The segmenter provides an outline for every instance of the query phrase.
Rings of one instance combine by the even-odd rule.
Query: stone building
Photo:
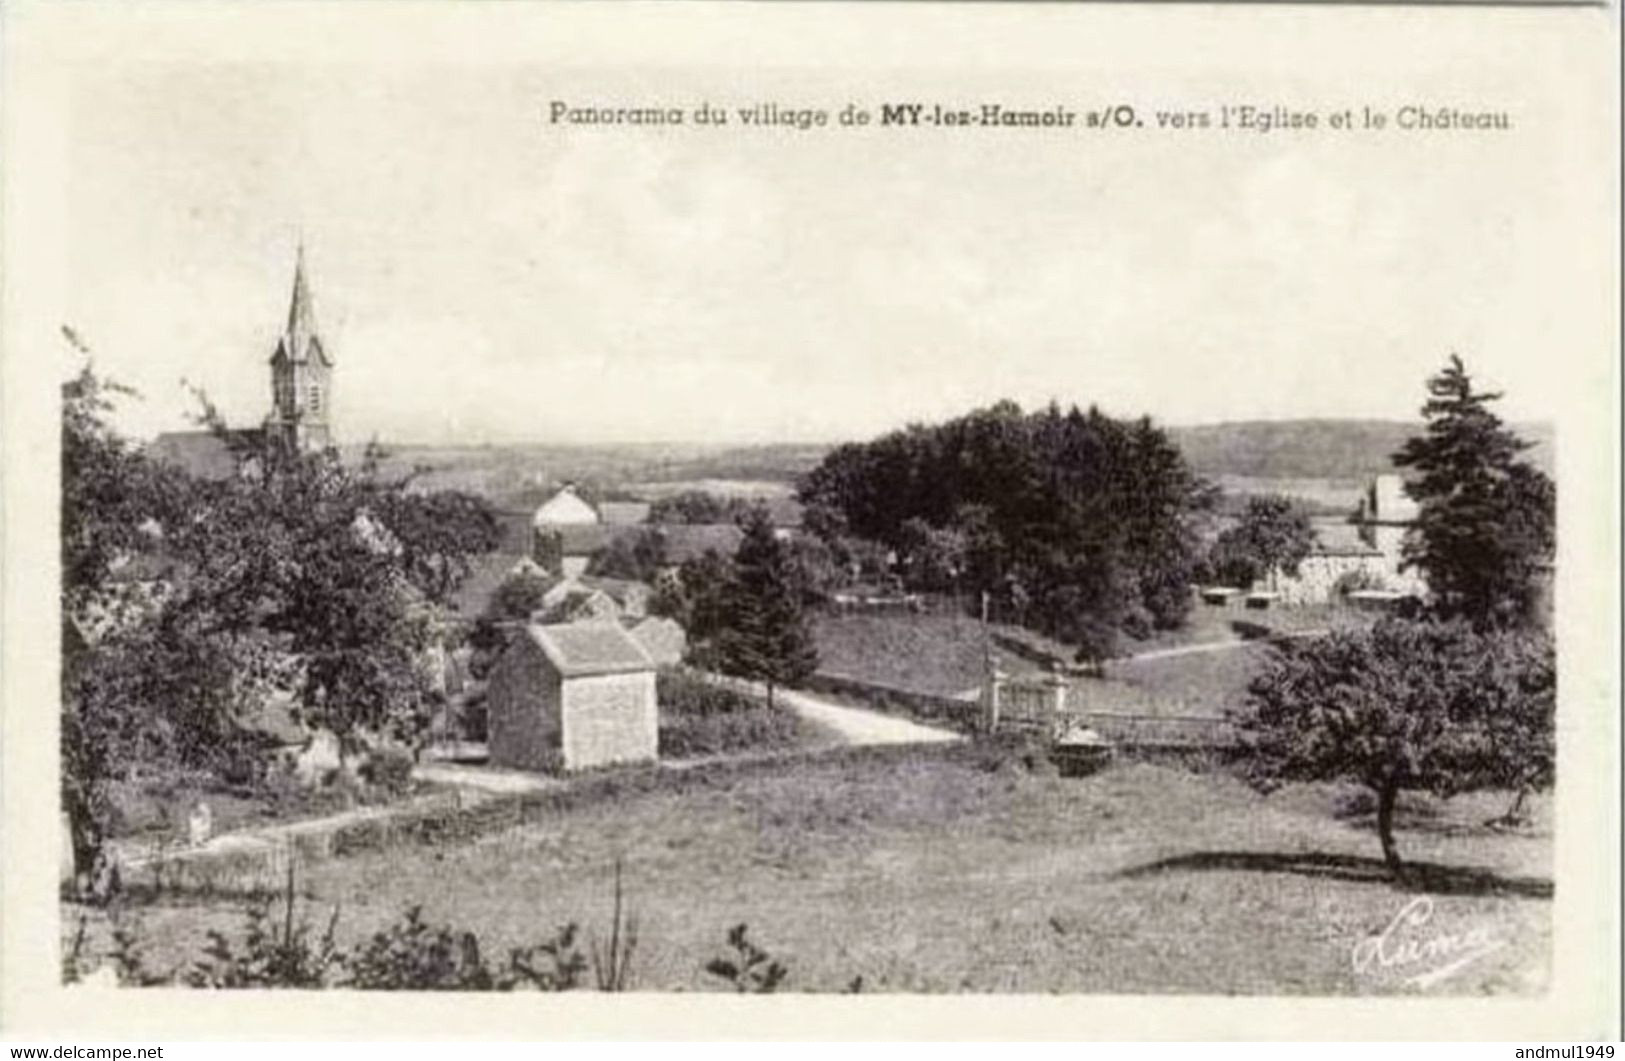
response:
[[[293,452],[308,452],[329,447],[333,441],[331,426],[331,398],[334,361],[317,329],[302,245],[298,251],[287,319],[270,359],[271,411],[259,428],[232,429],[224,438],[212,431],[163,432],[147,447],[150,456],[179,466],[195,477],[216,480],[232,477],[239,472],[238,456],[233,453],[233,442],[240,442],[251,451],[267,440]]]
[[[1356,590],[1384,600],[1422,594],[1426,588],[1417,571],[1403,569],[1403,543],[1417,515],[1417,504],[1405,494],[1403,477],[1385,473],[1377,476],[1365,487],[1355,519],[1316,520],[1316,545],[1301,563],[1296,576],[1279,575],[1274,581],[1274,591],[1281,604],[1294,605],[1327,603]]]
[[[492,764],[528,770],[571,771],[612,764],[655,760],[658,747],[658,716],[654,661],[632,636],[616,623],[585,623],[562,625],[530,625],[510,646],[492,670],[487,693],[489,754]]]

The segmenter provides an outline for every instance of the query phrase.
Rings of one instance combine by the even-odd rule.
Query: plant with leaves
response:
[[[346,957],[347,974],[342,986],[366,990],[446,990],[507,991],[522,987],[545,991],[568,991],[578,987],[586,964],[576,945],[576,926],[566,924],[554,937],[535,947],[511,949],[505,964],[493,968],[482,955],[479,941],[474,932],[427,924],[420,907],[414,906],[397,922],[380,931]]]
[[[1442,371],[1427,381],[1428,399],[1422,410],[1428,422],[1425,434],[1411,438],[1393,458],[1395,465],[1412,473],[1405,490],[1418,504],[1418,515],[1404,546],[1406,564],[1421,570],[1427,582],[1433,606],[1440,615],[1461,617],[1478,626],[1523,625],[1538,617],[1542,581],[1548,577],[1555,545],[1555,487],[1549,477],[1520,458],[1529,445],[1505,427],[1489,406],[1502,395],[1476,390],[1460,358],[1453,354]]]
[[[747,924],[741,923],[732,927],[727,934],[728,954],[708,961],[704,968],[707,973],[724,981],[739,993],[767,994],[776,992],[787,976],[787,969],[770,954],[749,938]]]
[[[1304,559],[1312,549],[1316,540],[1313,525],[1307,513],[1291,498],[1280,494],[1250,497],[1237,522],[1223,531],[1212,545],[1208,563],[1214,575],[1228,585],[1248,588],[1261,579],[1266,579],[1271,589],[1277,588],[1279,575],[1296,576]]]
[[[744,535],[732,564],[732,577],[721,594],[717,628],[705,631],[709,638],[693,650],[693,658],[703,666],[765,684],[770,706],[775,686],[796,684],[810,676],[817,666],[817,654],[797,590],[795,575],[785,545],[777,539],[766,511],[758,507],[743,524]]]
[[[276,913],[268,900],[253,901],[247,909],[247,927],[239,949],[225,933],[211,929],[205,955],[184,977],[188,986],[215,988],[281,988],[312,989],[329,987],[340,971],[343,957],[334,939],[339,910],[335,906],[321,935],[313,935],[309,921],[298,913],[293,866],[289,862],[280,911]]]
[[[1488,787],[1512,790],[1549,787],[1555,776],[1555,667],[1552,641],[1544,636],[1516,631],[1478,631],[1462,621],[1384,619],[1368,630],[1338,630],[1323,638],[1277,645],[1270,664],[1249,683],[1246,704],[1230,714],[1241,735],[1242,762],[1248,779],[1263,792],[1291,781],[1349,780],[1365,785],[1377,796],[1376,826],[1387,868],[1397,880],[1405,873],[1393,834],[1398,795],[1405,790],[1427,791],[1441,797]]]

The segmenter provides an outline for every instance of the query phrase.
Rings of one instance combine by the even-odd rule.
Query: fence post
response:
[[[986,684],[984,688],[985,710],[984,723],[989,734],[996,732],[999,720],[1001,704],[1006,677],[1005,673],[996,666],[989,668]]]
[[[1052,729],[1059,733],[1063,728],[1067,713],[1067,697],[1069,683],[1066,677],[1057,669],[1049,672],[1045,677],[1044,684],[1049,700],[1050,711],[1052,718]]]

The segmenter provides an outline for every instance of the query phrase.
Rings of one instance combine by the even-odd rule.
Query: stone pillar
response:
[[[988,733],[996,732],[999,720],[1002,697],[1007,675],[999,668],[994,666],[989,669],[984,690],[984,725]]]
[[[1070,684],[1065,676],[1057,669],[1050,672],[1043,680],[1050,710],[1052,731],[1059,737],[1064,728],[1067,715],[1067,695]]]

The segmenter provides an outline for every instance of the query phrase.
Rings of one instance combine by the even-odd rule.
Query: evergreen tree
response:
[[[1453,354],[1442,372],[1427,381],[1429,398],[1422,410],[1428,422],[1425,434],[1411,438],[1394,457],[1394,463],[1415,473],[1405,489],[1420,506],[1416,523],[1405,544],[1405,563],[1422,570],[1440,615],[1462,617],[1478,626],[1521,625],[1534,617],[1553,553],[1555,541],[1555,487],[1549,478],[1519,457],[1529,445],[1507,429],[1488,406],[1501,395],[1476,391],[1460,359]]]
[[[725,673],[765,683],[771,705],[774,686],[798,683],[810,675],[817,666],[816,649],[803,615],[797,577],[788,551],[776,537],[766,509],[756,508],[743,521],[744,536],[734,558],[732,578],[723,593],[723,626],[715,634],[706,660]]]

